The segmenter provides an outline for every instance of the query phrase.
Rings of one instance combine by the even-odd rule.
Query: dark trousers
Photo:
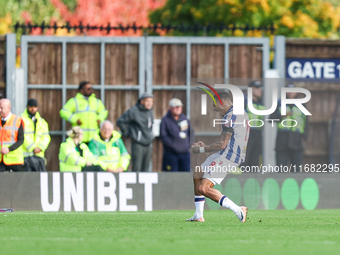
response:
[[[143,145],[139,143],[132,141],[131,144],[131,151],[132,171],[135,172],[147,172],[149,168],[150,162],[152,155],[152,143],[149,145]]]
[[[246,156],[245,160],[242,166],[259,166],[259,160],[260,156],[262,153],[262,130],[252,129],[250,131],[248,143],[247,145]]]
[[[162,170],[168,172],[179,172],[177,171],[184,172],[190,172],[190,152],[178,154],[164,149],[163,160],[162,166]]]
[[[0,172],[10,171],[17,172],[22,172],[24,169],[23,165],[5,165],[2,161],[0,164]]]
[[[24,168],[26,172],[46,172],[45,159],[40,157],[35,156],[31,156],[29,157],[25,157],[24,160]]]
[[[300,167],[298,166],[302,165],[303,157],[303,149],[297,150],[285,149],[287,150],[284,150],[276,151],[276,162],[278,166],[287,166],[288,164],[288,160],[292,165],[292,172],[294,168],[293,167],[296,166],[295,168],[297,172],[300,171]]]

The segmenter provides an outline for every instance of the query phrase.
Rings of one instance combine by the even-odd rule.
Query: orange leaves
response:
[[[145,26],[149,25],[148,15],[149,11],[153,10],[162,6],[165,4],[166,0],[127,0],[123,1],[119,0],[77,0],[77,6],[73,13],[69,11],[64,3],[60,0],[51,0],[52,3],[59,11],[63,20],[70,23],[72,25],[77,25],[81,22],[84,26],[88,25],[107,26],[108,22],[112,26],[119,26],[120,24],[124,26],[136,23],[137,26]],[[132,30],[122,33],[122,30],[111,30],[109,35],[124,35],[126,36],[141,35],[142,31],[139,31],[135,34]],[[87,31],[86,35],[107,35],[107,31],[92,30],[94,31]]]
[[[292,16],[285,15],[281,18],[280,22],[282,25],[287,27],[291,29],[295,28],[294,27],[294,22],[292,18],[290,17]]]
[[[21,16],[24,20],[27,25],[29,22],[32,22],[32,18],[28,11],[23,11],[21,14]]]

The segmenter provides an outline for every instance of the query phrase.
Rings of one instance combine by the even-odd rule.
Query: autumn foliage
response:
[[[313,0],[168,0],[164,6],[150,13],[150,22],[170,23],[175,25],[186,24],[195,24],[206,25],[211,24],[218,25],[222,23],[226,24],[243,26],[247,24],[250,26],[260,27],[267,26],[274,24],[276,28],[275,34],[290,37],[329,38],[339,38],[338,30],[340,23],[340,7],[335,7],[327,1]],[[232,35],[241,36],[264,36],[260,31],[245,31],[237,30]],[[221,32],[216,32],[208,35],[221,35],[219,36],[231,35],[229,30]],[[174,36],[181,34],[173,32]]]
[[[121,25],[124,26],[136,24],[138,26],[148,26],[149,22],[148,15],[149,11],[157,9],[165,4],[166,0],[123,0],[125,1],[117,0],[77,0],[77,6],[73,12],[69,10],[65,3],[61,0],[50,0],[59,12],[64,22],[69,22],[71,26],[74,25],[78,25],[80,22],[84,25],[106,26],[109,24],[112,26],[117,26]],[[114,36],[124,35],[126,36],[141,35],[141,31],[137,31],[136,34],[132,29],[123,33],[121,30],[111,30],[109,35]],[[107,35],[107,31],[94,30],[85,32],[88,35]]]
[[[36,24],[40,24],[43,22],[47,25],[52,25],[56,23],[60,26],[67,22],[71,25],[79,25],[81,21],[84,26],[88,25],[101,26],[120,26],[135,25],[144,27],[150,25],[148,17],[149,12],[158,8],[164,5],[167,0],[74,0],[27,0],[23,1],[13,0],[0,0],[0,4],[2,8],[0,8],[0,34],[13,32],[13,27],[16,22]],[[44,34],[49,35],[73,35],[80,34],[79,30],[76,31],[64,29],[58,29],[56,33],[51,29],[46,29],[42,32],[40,28],[32,28],[29,34],[34,35]],[[136,33],[132,30],[122,32],[121,30],[111,30],[109,34],[105,31],[95,30],[89,31],[83,30],[88,35],[106,35],[117,36],[121,35],[128,36],[141,35],[142,31],[138,30]]]
[[[134,24],[145,27],[151,24],[192,25],[197,24],[204,27],[210,24],[217,26],[221,24],[254,27],[261,27],[274,25],[276,29],[275,34],[290,37],[329,38],[339,38],[340,14],[339,0],[24,0],[0,0],[0,34],[13,32],[13,25],[17,22],[40,24],[43,22],[47,25],[56,23],[63,26],[67,21],[70,25],[92,25],[105,27],[109,24],[116,27],[120,25],[125,26]],[[247,31],[239,30],[210,31],[207,35],[212,36],[265,36],[264,31],[251,29]],[[143,33],[138,29],[136,34],[132,29],[128,31],[111,30],[108,35],[106,30],[93,30],[85,31],[86,35],[139,36]],[[75,35],[80,34],[80,30],[57,29],[56,34],[53,29],[43,31],[39,28],[33,29],[29,34],[66,35]],[[195,35],[190,31],[176,31],[170,30],[168,35]],[[197,35],[204,35],[201,30]]]

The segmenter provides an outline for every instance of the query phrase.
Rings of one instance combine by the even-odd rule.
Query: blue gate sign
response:
[[[340,59],[314,59],[304,58],[306,59],[298,58],[286,58],[286,78],[303,79],[335,79],[340,78]]]

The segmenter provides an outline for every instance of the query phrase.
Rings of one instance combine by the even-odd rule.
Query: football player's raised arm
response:
[[[224,127],[222,133],[221,132],[219,141],[205,147],[205,152],[215,152],[225,148],[227,145],[229,141],[229,140],[233,133],[233,129],[229,127]]]

